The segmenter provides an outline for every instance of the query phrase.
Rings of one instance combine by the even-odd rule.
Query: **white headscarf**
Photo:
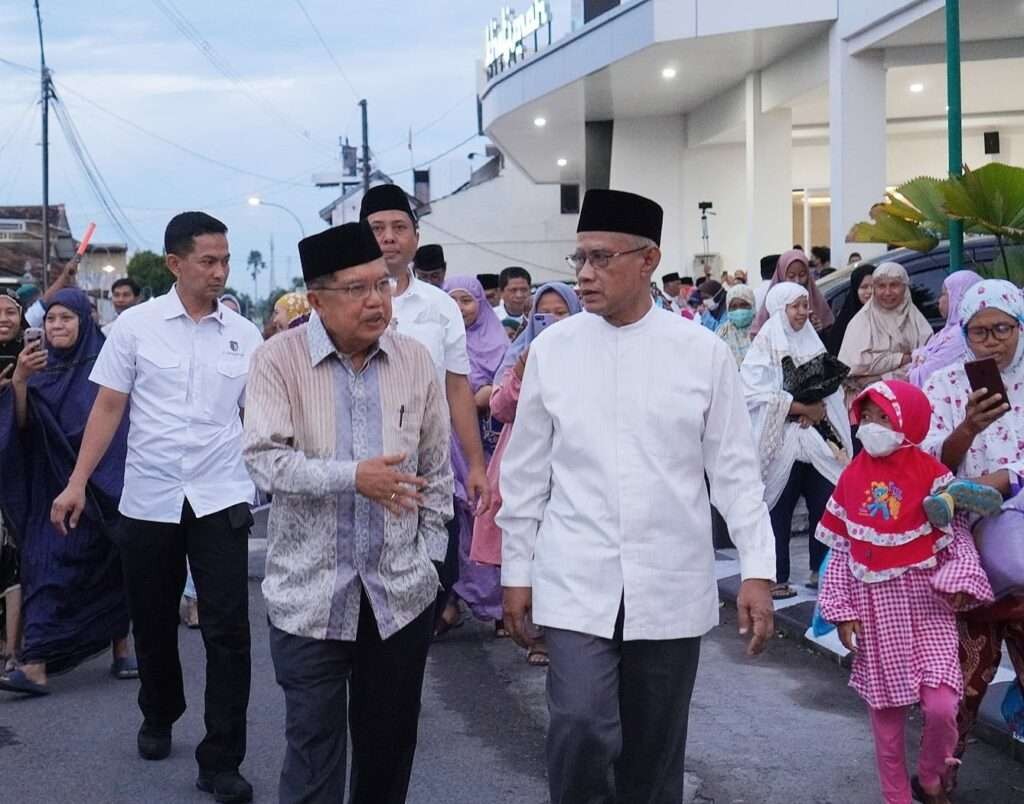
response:
[[[877,291],[850,322],[838,358],[850,367],[852,376],[885,376],[900,368],[901,357],[925,345],[932,335],[932,330],[927,320],[912,302],[909,277],[902,265],[894,262],[886,262],[879,265],[873,273],[874,282],[897,279],[907,287],[903,302],[894,310],[883,309],[878,302]]]
[[[782,359],[789,355],[798,366],[825,352],[825,347],[809,321],[798,331],[793,329],[786,313],[787,307],[802,298],[810,298],[807,289],[797,283],[780,283],[773,287],[766,298],[765,306],[770,317],[758,333],[741,367],[741,375],[766,489],[766,503],[770,509],[776,504],[788,480],[795,462],[800,461],[812,464],[821,475],[834,485],[845,465],[817,431],[789,420],[789,410],[794,398],[783,389]],[[837,392],[824,401],[829,420],[841,438],[847,455],[853,454],[848,417],[841,392]]]
[[[799,365],[824,352],[825,348],[814,328],[806,324],[801,330],[795,332],[789,321],[786,308],[803,298],[810,298],[806,288],[796,283],[784,282],[774,286],[767,295],[765,305],[769,318],[755,338],[746,362],[754,358],[754,363],[781,368],[781,357],[788,355]]]

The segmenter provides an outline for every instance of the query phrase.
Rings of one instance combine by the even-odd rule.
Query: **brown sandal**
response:
[[[528,649],[527,660],[527,665],[534,667],[547,667],[550,663],[549,656],[546,647],[540,646],[535,646]]]
[[[798,592],[791,586],[787,583],[783,584],[777,584],[772,587],[771,593],[773,600],[781,600],[790,599],[797,596]]]

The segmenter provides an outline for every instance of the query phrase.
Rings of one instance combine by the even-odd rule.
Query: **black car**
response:
[[[905,268],[909,276],[912,300],[929,321],[934,330],[940,329],[945,322],[938,309],[938,301],[942,291],[942,283],[948,275],[949,261],[949,242],[943,242],[930,252],[925,253],[904,249],[898,249],[866,262],[877,265],[883,262],[897,262]],[[838,316],[848,294],[853,267],[849,266],[818,280],[817,284],[828,302],[834,314]],[[999,256],[995,237],[978,237],[965,240],[963,267],[975,269],[982,264],[990,264]]]

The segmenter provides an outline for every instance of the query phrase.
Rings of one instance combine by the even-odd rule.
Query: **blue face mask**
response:
[[[751,326],[754,318],[754,311],[751,309],[736,309],[728,312],[728,316],[731,323],[738,329],[745,329]]]

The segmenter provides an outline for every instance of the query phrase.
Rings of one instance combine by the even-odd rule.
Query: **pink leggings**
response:
[[[960,696],[947,685],[936,687],[922,686],[920,691],[921,705],[924,721],[922,740],[918,762],[918,777],[923,786],[931,788],[939,784],[946,770],[946,759],[953,757],[958,735],[956,720]],[[909,706],[869,710],[874,734],[878,772],[885,804],[911,804],[912,800],[910,785],[906,767],[905,744],[905,724]]]

